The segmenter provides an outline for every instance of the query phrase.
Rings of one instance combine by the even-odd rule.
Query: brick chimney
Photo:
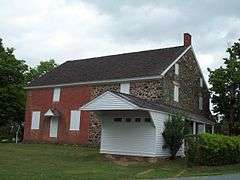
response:
[[[188,33],[184,33],[184,46],[187,47],[191,45],[191,35]]]

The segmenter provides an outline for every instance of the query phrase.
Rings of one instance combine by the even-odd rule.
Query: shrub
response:
[[[240,137],[235,136],[226,136],[222,135],[212,134],[204,133],[206,134],[196,135],[190,135],[186,137],[186,143],[185,152],[188,164],[191,165],[207,165],[211,166],[216,165],[224,165],[229,164],[240,163]]]
[[[186,119],[183,115],[179,114],[177,114],[169,116],[169,119],[164,123],[165,127],[165,128],[162,134],[164,138],[165,142],[164,148],[165,147],[170,149],[171,156],[171,159],[175,159],[176,154],[179,150],[183,142],[184,136],[185,136],[187,132],[185,129]]]

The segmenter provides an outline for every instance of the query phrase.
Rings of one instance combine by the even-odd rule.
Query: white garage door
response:
[[[150,156],[154,156],[155,152],[155,129],[152,122],[149,118],[116,118],[114,122],[114,117],[109,119],[105,119],[101,122],[103,122],[101,139],[101,148],[100,153],[118,154],[127,155]]]

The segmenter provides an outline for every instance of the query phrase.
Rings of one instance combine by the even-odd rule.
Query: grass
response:
[[[184,160],[168,161],[164,161],[157,164],[152,164],[145,162],[130,164],[128,166],[106,160],[103,156],[98,153],[98,150],[91,148],[75,146],[65,145],[34,144],[8,144],[2,143],[0,146],[0,180],[9,179],[16,179],[20,180],[25,179],[37,180],[42,179],[98,179],[141,179],[173,177],[188,176],[219,175],[219,174],[234,173],[240,172],[240,164],[216,167],[195,167],[191,168],[187,167]]]

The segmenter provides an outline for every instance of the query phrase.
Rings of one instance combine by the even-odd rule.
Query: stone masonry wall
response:
[[[91,112],[90,113],[89,123],[88,134],[88,140],[89,144],[94,145],[98,145],[100,144],[101,130],[101,121],[97,118],[95,113]],[[107,91],[120,91],[120,87],[119,84],[102,84],[100,85],[95,85],[91,86],[90,95],[90,99],[92,100],[102,94]]]
[[[207,89],[206,85],[203,80],[203,87],[200,87],[200,81],[201,75],[200,70],[194,57],[193,53],[189,50],[178,62],[179,66],[179,74],[177,77],[175,74],[175,67],[173,66],[166,74],[164,78],[164,87],[163,85],[165,99],[164,103],[185,109],[194,113],[201,114],[205,116],[209,116],[210,114],[209,105],[209,101],[210,95]],[[174,83],[178,83],[180,88],[179,89],[179,102],[175,102],[173,99]],[[203,110],[199,110],[199,98],[200,94],[203,98]]]
[[[148,80],[134,81],[130,82],[130,94],[141,98],[150,100],[177,107],[184,109],[191,112],[204,115],[206,117],[210,115],[209,104],[209,98],[210,96],[208,92],[207,87],[205,83],[203,83],[203,87],[200,87],[200,80],[201,75],[200,70],[194,58],[193,52],[189,50],[178,62],[179,66],[179,74],[177,77],[175,74],[175,67],[173,66],[166,74],[163,79]],[[89,128],[88,139],[90,144],[95,144],[95,145],[100,143],[101,129],[101,123],[96,117],[95,113],[90,113]],[[113,91],[120,91],[120,86],[119,82],[114,84],[107,84],[95,85],[91,86],[90,98],[91,100],[95,98],[108,90]],[[174,96],[174,83],[178,83],[180,87],[179,90],[179,102],[175,102],[173,98]],[[199,110],[199,98],[200,94],[203,98],[203,110]]]

